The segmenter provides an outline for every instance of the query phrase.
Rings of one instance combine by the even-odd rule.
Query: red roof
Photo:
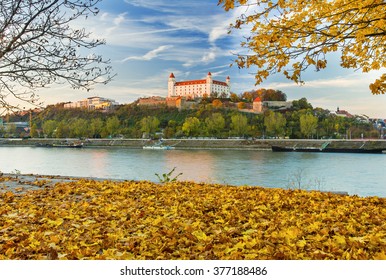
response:
[[[206,80],[189,80],[191,81],[187,81],[177,82],[174,84],[177,86],[191,85],[200,84],[206,84]],[[213,80],[213,84],[225,86],[228,86],[228,84],[224,82]]]
[[[224,86],[228,86],[228,84],[224,82],[213,80],[213,84],[221,85]]]
[[[211,72],[208,72],[208,76],[211,76],[212,75]]]
[[[176,82],[175,85],[177,86],[187,85],[200,84],[205,84],[206,82],[206,80],[191,80],[189,81]]]
[[[261,98],[260,97],[256,97],[253,102],[261,102]]]
[[[170,78],[175,78],[174,74],[172,72],[169,77]]]

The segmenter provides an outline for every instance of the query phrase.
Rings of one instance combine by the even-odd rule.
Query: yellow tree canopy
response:
[[[303,83],[301,73],[309,67],[314,67],[318,71],[327,67],[326,53],[341,51],[341,67],[359,69],[366,73],[372,70],[378,70],[386,67],[386,1],[382,0],[282,0],[219,0],[219,4],[227,11],[238,6],[246,6],[246,12],[231,25],[231,29],[240,29],[247,26],[251,29],[251,33],[242,44],[248,50],[247,54],[239,54],[236,62],[240,68],[248,68],[256,65],[259,69],[256,73],[256,84],[260,83],[270,75],[279,72],[283,73],[287,78],[297,83]],[[369,85],[372,94],[386,94],[386,73]]]

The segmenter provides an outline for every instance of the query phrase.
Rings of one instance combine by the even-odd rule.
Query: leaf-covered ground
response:
[[[189,182],[176,182],[163,185],[143,181],[139,182],[131,181],[123,182],[84,180],[76,180],[71,182],[59,183],[52,187],[21,193],[6,191],[0,192],[0,259],[279,259],[386,259],[386,199],[373,197],[364,198],[326,193],[252,187],[237,187],[200,184]]]

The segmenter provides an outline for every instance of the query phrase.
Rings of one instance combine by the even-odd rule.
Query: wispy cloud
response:
[[[174,46],[170,45],[163,45],[165,46],[161,46],[146,53],[145,55],[141,56],[130,56],[122,60],[122,62],[126,62],[130,60],[141,60],[148,61],[156,58],[159,57],[160,54],[166,50],[171,48]]]
[[[167,92],[167,78],[172,71],[179,81],[204,77],[209,70],[220,81],[229,75],[232,82],[231,92],[240,93],[256,88],[270,88],[279,89],[286,93],[290,100],[305,97],[314,105],[333,109],[338,104],[350,111],[350,105],[357,109],[362,103],[365,110],[383,112],[386,107],[386,95],[373,97],[367,87],[386,70],[366,74],[339,69],[339,57],[335,67],[331,67],[319,73],[308,73],[305,86],[300,86],[278,75],[270,76],[263,84],[255,86],[254,69],[241,69],[229,66],[237,53],[245,53],[246,50],[240,47],[240,42],[251,35],[250,25],[240,30],[234,30],[228,35],[228,26],[239,16],[257,12],[259,7],[236,8],[228,12],[217,6],[217,1],[193,0],[121,0],[117,1],[104,1],[100,3],[101,13],[95,17],[90,17],[86,20],[77,22],[75,28],[83,28],[92,32],[91,39],[104,38],[108,43],[96,51],[112,61],[113,67],[118,75],[113,82],[108,85],[108,96],[120,102],[128,102],[133,101],[140,96],[157,95],[165,96]],[[90,94],[106,95],[106,88],[99,87]],[[69,94],[66,99],[76,92],[71,90]],[[51,95],[47,94],[47,100],[51,100]]]
[[[153,10],[158,12],[169,13],[173,13],[180,14],[181,9],[190,9],[192,13],[193,12],[193,8],[197,9],[197,1],[193,0],[178,1],[176,4],[177,1],[161,0],[124,0],[124,2],[130,5],[134,6],[148,9]]]

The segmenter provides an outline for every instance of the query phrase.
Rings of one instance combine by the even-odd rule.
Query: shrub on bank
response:
[[[188,182],[174,182],[161,185],[145,181],[127,181],[123,182],[84,180],[78,180],[72,182],[58,183],[53,187],[17,194],[8,191],[0,193],[0,259],[209,259],[386,259],[386,199],[374,197],[365,198],[312,191],[273,189],[257,187],[238,187]]]

